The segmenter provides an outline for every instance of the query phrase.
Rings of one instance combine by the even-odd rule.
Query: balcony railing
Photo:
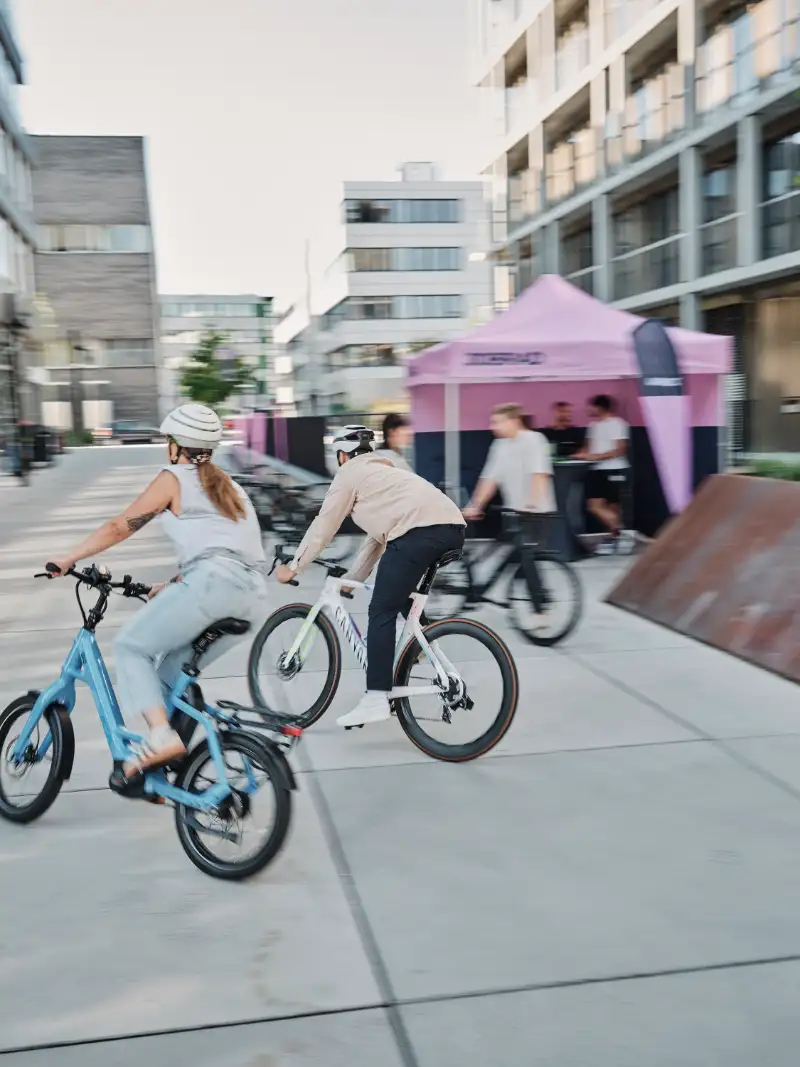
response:
[[[535,107],[537,95],[537,82],[531,78],[519,84],[505,89],[505,132],[510,133],[515,130],[519,129],[521,133],[528,133],[532,127],[532,114]]]
[[[800,250],[800,189],[761,204],[762,221],[763,257],[768,258]]]
[[[733,22],[719,27],[697,51],[696,67],[697,109],[701,115],[727,103],[740,101],[756,94],[760,88],[785,77],[800,60],[800,7],[795,0],[764,0],[746,10]]]
[[[529,169],[508,177],[508,224],[510,228],[519,225],[532,217],[541,210],[540,173]]]
[[[604,42],[605,48],[609,46],[638,22],[644,15],[657,6],[660,0],[606,0],[604,24]]]
[[[572,24],[556,41],[555,69],[556,90],[559,90],[574,81],[589,64],[590,54],[590,46],[589,29],[586,23],[581,22]]]
[[[595,274],[598,268],[594,265],[581,270],[565,274],[564,277],[572,284],[586,292],[590,295],[594,295],[594,286]]]
[[[714,273],[735,267],[737,263],[737,231],[738,213],[734,213],[704,224],[700,228],[702,252],[702,269],[704,274]]]
[[[680,280],[680,250],[682,235],[678,234],[635,250],[618,255],[613,259],[614,285],[614,299],[622,299],[675,284]]]
[[[653,150],[680,133],[686,127],[686,98],[684,88],[684,67],[677,63],[671,65],[626,100],[623,116],[611,114],[607,116],[605,147],[606,166],[612,170]]]
[[[595,130],[589,126],[574,133],[568,140],[556,145],[546,158],[546,195],[548,203],[555,203],[573,194],[576,190],[593,182],[598,176],[598,144]]]

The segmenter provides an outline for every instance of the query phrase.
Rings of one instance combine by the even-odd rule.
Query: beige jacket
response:
[[[350,514],[355,523],[367,533],[367,540],[347,576],[361,582],[369,575],[389,542],[415,528],[446,524],[465,525],[461,512],[451,500],[431,484],[412,472],[397,468],[392,462],[373,454],[356,456],[341,466],[333,480],[317,516],[310,526],[296,552],[291,567],[298,571],[306,567],[329,545],[345,518]]]

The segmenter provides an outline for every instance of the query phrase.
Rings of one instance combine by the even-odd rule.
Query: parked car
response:
[[[161,441],[163,436],[159,429],[133,420],[116,420],[108,427],[98,428],[93,431],[93,437],[96,443],[110,443],[112,440],[122,444],[153,443]]]

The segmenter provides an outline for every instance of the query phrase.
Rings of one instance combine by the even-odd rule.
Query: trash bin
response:
[[[49,438],[47,431],[41,428],[37,428],[33,435],[32,450],[32,454],[33,462],[45,464],[49,462],[50,457]]]

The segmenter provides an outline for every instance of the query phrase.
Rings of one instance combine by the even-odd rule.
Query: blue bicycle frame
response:
[[[110,678],[94,633],[83,627],[76,637],[62,668],[60,677],[38,696],[30,715],[11,753],[12,761],[20,763],[46,708],[55,703],[62,704],[71,715],[75,705],[75,682],[84,682],[91,691],[113,761],[123,762],[136,759],[135,745],[143,744],[143,737],[126,728]],[[165,701],[169,717],[179,710],[198,722],[203,728],[218,775],[218,783],[199,793],[192,793],[168,783],[163,768],[145,773],[144,792],[202,812],[214,809],[232,792],[215,724],[232,722],[231,718],[222,709],[212,705],[205,705],[201,712],[185,699],[186,689],[195,679],[182,671]],[[237,785],[238,792],[255,793],[258,787],[251,765],[245,759],[244,766],[247,781],[244,786]],[[36,754],[37,762],[44,758],[52,743],[52,735],[49,729]]]

